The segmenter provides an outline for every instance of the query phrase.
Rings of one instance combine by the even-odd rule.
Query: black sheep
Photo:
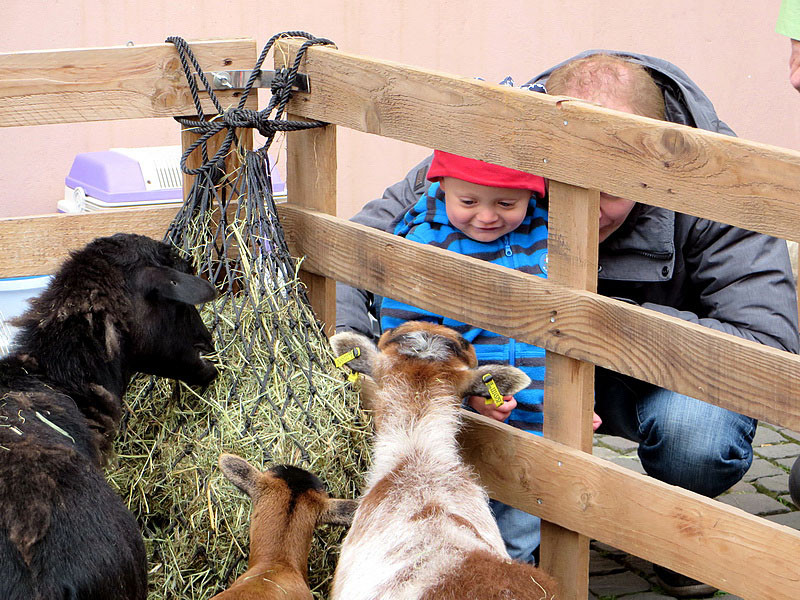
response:
[[[145,599],[147,591],[146,558],[141,534],[134,518],[105,480],[101,470],[109,452],[122,414],[122,398],[133,374],[137,371],[180,379],[192,385],[206,385],[216,377],[216,368],[202,356],[213,350],[211,338],[194,305],[213,299],[217,293],[209,283],[191,274],[188,264],[173,253],[168,245],[139,235],[119,234],[96,240],[70,256],[41,295],[31,301],[31,308],[14,322],[20,329],[10,355],[0,361],[0,596],[3,600],[106,599]]]

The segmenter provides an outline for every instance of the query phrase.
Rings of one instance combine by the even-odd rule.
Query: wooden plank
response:
[[[349,54],[335,49],[315,47],[308,50],[305,70],[311,79],[311,93],[295,95],[290,106],[294,113],[358,130],[444,150],[539,174],[551,179],[586,188],[595,188],[618,196],[794,240],[800,240],[800,152],[788,150],[610,110],[587,103],[497,86],[472,79]],[[282,42],[278,44],[292,53],[298,42]]]
[[[800,532],[747,513],[741,510],[640,474],[577,450],[464,411],[465,427],[461,437],[465,458],[476,467],[491,496],[586,536],[709,583],[746,600],[795,600],[800,597],[800,570],[796,567],[800,549]]]
[[[571,288],[595,292],[597,287],[599,192],[550,181],[549,194],[548,280]],[[591,454],[592,446],[592,416],[594,400],[594,365],[552,352],[547,352],[544,415],[544,436]],[[588,595],[589,538],[547,521],[542,521],[541,538],[541,566],[559,580],[563,599],[584,600]]]
[[[119,232],[139,233],[159,240],[163,238],[167,228],[179,209],[172,207],[150,207],[110,210],[79,214],[54,214],[0,219],[0,238],[6,241],[4,250],[0,255],[0,278],[47,274],[54,272],[71,250],[78,249],[96,237],[110,235]]]
[[[726,408],[800,431],[800,409],[796,401],[800,394],[800,357],[676,318],[585,291],[570,290],[552,282],[433,247],[417,244],[396,236],[334,217],[282,204],[278,209],[286,235],[295,254],[302,256],[307,270],[504,334],[512,336],[575,359],[587,361]]]
[[[335,125],[286,133],[287,156],[287,200],[289,204],[312,209],[334,216],[337,211],[337,138]],[[317,275],[307,270],[301,270],[300,277],[307,290],[309,301],[326,334],[330,336],[335,333],[336,313],[336,280]],[[275,69],[287,69],[293,65],[297,51],[290,54],[276,51],[273,56]],[[308,120],[299,115],[288,114],[287,119],[291,121]],[[305,69],[305,58],[298,67],[301,72]]]
[[[72,50],[37,51],[0,54],[0,127],[152,117],[171,117],[197,113],[174,45],[164,44]],[[231,69],[252,69],[257,55],[255,41],[250,39],[190,42],[191,47],[204,71]],[[226,108],[237,104],[241,91],[216,92],[220,102]],[[252,93],[248,101],[248,108],[257,108],[257,95]],[[210,113],[216,112],[212,104],[205,99],[203,106]]]
[[[238,128],[236,132],[238,144],[225,156],[225,173],[233,173],[238,169],[246,152],[253,149],[254,130],[247,128]],[[219,150],[229,130],[224,129],[206,141],[206,148],[207,158],[211,159]],[[182,153],[186,150],[202,136],[195,129],[180,126]],[[204,162],[202,148],[198,147],[187,157],[186,166],[189,170],[199,168]],[[183,197],[187,198],[196,177],[182,172]]]
[[[548,280],[573,289],[597,292],[598,242],[599,196],[598,190],[588,190],[555,182],[549,182],[549,197]],[[589,363],[584,363],[560,354],[549,352],[547,356],[547,377],[546,396],[559,400],[545,403],[545,436],[589,453],[592,448],[592,431],[591,426],[594,398],[594,367]],[[558,322],[558,315],[552,314],[552,323]]]
[[[314,209],[330,215],[336,215],[336,176],[337,162],[335,125],[319,128],[289,132],[287,136],[287,180],[288,204]],[[307,286],[309,300],[317,317],[323,324],[325,333],[330,336],[335,332],[336,314],[336,281],[313,273],[303,269],[300,280]],[[296,115],[289,115],[288,120],[304,120]]]

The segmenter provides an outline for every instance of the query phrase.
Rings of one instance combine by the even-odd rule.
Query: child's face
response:
[[[532,193],[531,190],[502,188],[480,185],[450,177],[444,177],[439,185],[445,193],[445,203],[447,216],[452,225],[474,240],[484,242],[491,242],[516,229],[524,219]]]

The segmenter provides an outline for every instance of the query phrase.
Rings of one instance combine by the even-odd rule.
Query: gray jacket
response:
[[[731,226],[638,203],[623,225],[599,246],[598,293],[623,299],[660,312],[784,350],[798,353],[797,298],[785,241]],[[681,70],[666,61],[642,55],[604,51],[644,65],[664,92],[667,120],[734,136],[731,129],[718,118],[711,102]],[[403,180],[386,189],[382,197],[367,204],[352,220],[391,233],[397,221],[416,201],[429,185],[425,177],[430,157],[413,168]],[[377,299],[369,292],[338,283],[337,288],[337,331],[349,329],[372,335],[374,322],[369,315]],[[544,83],[555,66],[527,83]],[[568,60],[598,52],[592,49]]]

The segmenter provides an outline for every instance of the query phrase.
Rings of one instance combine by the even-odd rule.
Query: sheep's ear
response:
[[[466,396],[489,396],[487,384],[483,379],[485,375],[490,374],[500,393],[504,396],[508,396],[513,395],[525,388],[530,384],[531,380],[524,372],[517,368],[509,365],[487,364],[472,370],[473,378],[464,394]]]
[[[335,499],[331,498],[326,501],[326,507],[319,516],[317,520],[317,524],[329,524],[351,526],[354,514],[358,506],[358,501],[346,499]]]
[[[207,281],[195,276],[184,273],[168,267],[144,267],[137,272],[135,280],[137,288],[145,295],[155,293],[164,298],[171,300],[193,305],[201,304],[214,299],[217,293],[214,287]]]
[[[223,473],[235,486],[248,495],[251,499],[255,499],[257,488],[257,482],[263,474],[245,460],[235,455],[229,454],[222,454],[219,459],[219,466]]]
[[[337,357],[344,357],[350,359],[342,363],[354,371],[368,375],[371,375],[373,366],[377,358],[378,352],[376,345],[372,340],[361,334],[350,331],[347,331],[336,334],[329,339],[334,352]],[[358,350],[358,356],[346,357],[348,353],[352,352],[357,348]]]

